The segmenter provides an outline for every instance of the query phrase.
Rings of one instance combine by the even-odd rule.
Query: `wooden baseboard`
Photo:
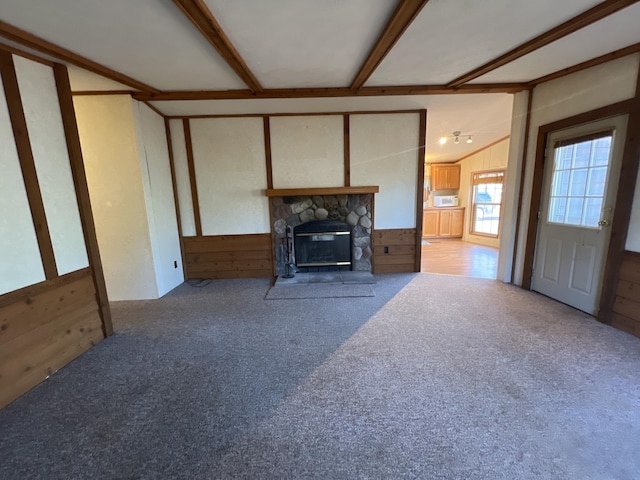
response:
[[[383,230],[375,230],[372,234],[373,262],[373,273],[407,273],[416,272],[415,255],[417,246],[416,243],[416,229],[385,229]]]
[[[186,271],[187,279],[257,278],[272,277],[273,273],[271,245],[271,234],[251,234],[243,235],[205,236],[199,237],[183,237],[185,251]]]
[[[611,325],[633,335],[640,337],[640,255],[634,252],[625,252],[620,272],[618,281]]]
[[[7,405],[104,338],[95,287],[90,269],[82,270],[2,296],[0,308],[0,408]]]

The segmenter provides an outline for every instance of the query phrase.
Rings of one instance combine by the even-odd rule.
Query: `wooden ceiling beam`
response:
[[[102,76],[141,91],[149,93],[158,93],[159,90],[100,64],[54,44],[0,20],[0,36],[7,39],[39,52],[58,59],[65,63],[71,64]]]
[[[572,66],[535,79],[529,82],[529,85],[533,86],[571,74],[620,58],[636,53],[640,52],[640,42],[618,50],[617,50]]]
[[[450,87],[459,87],[494,70],[577,31],[613,14],[636,3],[640,0],[607,0],[542,34],[524,43],[510,51],[493,60],[454,80],[447,85]]]
[[[208,41],[249,88],[253,92],[261,92],[263,88],[232,44],[203,0],[172,0]]]
[[[444,85],[425,85],[378,87],[364,87],[356,91],[346,87],[334,88],[267,89],[254,93],[249,90],[199,91],[166,91],[158,93],[151,93],[133,92],[133,98],[142,101],[170,101],[203,100],[259,99],[325,98],[330,97],[357,97],[380,96],[416,95],[480,94],[493,93],[516,93],[529,88],[527,84],[521,83],[506,83],[502,84],[477,84],[467,85],[457,88],[450,88]]]
[[[374,71],[379,65],[429,0],[401,0],[396,9],[376,43],[351,84],[350,89],[357,90],[361,88]]]

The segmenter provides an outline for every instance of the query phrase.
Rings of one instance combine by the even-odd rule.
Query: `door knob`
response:
[[[609,225],[609,221],[607,220],[600,220],[598,223],[599,226],[607,226]]]

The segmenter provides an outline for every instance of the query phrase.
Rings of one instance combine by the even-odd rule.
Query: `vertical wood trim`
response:
[[[538,217],[538,212],[540,208],[542,195],[542,187],[544,178],[545,156],[546,147],[548,132],[543,130],[539,130],[535,155],[534,174],[532,185],[532,190],[528,223],[527,230],[528,236],[524,256],[522,288],[529,290],[531,289],[533,269],[533,264],[535,253],[535,246],[537,237]]]
[[[178,193],[174,158],[170,126],[170,122],[165,116],[164,120],[167,143],[170,169],[174,199],[175,212],[177,221],[178,232],[181,255],[182,267],[185,280],[187,274],[185,253],[181,221],[181,217]]]
[[[421,267],[421,255],[422,251],[421,247],[422,241],[423,217],[424,189],[425,160],[426,148],[427,109],[421,109],[420,114],[419,127],[418,168],[417,193],[416,216],[416,226],[415,271],[420,273]]]
[[[523,148],[521,172],[520,173],[520,182],[518,196],[516,206],[516,219],[515,224],[516,228],[514,238],[514,243],[512,259],[511,276],[511,284],[514,280],[518,249],[518,243],[521,229],[520,226],[522,205],[524,190],[524,186],[528,152],[528,145],[529,143],[531,116],[533,95],[535,87],[528,90],[527,110],[525,124],[525,132]]]
[[[102,328],[105,338],[113,333],[112,321],[95,227],[81,148],[67,67],[57,63],[54,67],[54,74],[61,112],[70,164],[84,237],[99,305],[99,311],[102,322]]]
[[[0,51],[0,71],[5,93],[7,106],[10,118],[18,156],[36,235],[46,279],[50,280],[58,276],[54,253],[39,184],[25,117],[24,113],[12,54],[5,51]]]
[[[634,99],[636,103],[634,108],[629,112],[625,147],[623,153],[620,178],[617,191],[616,205],[611,226],[611,233],[604,271],[599,309],[597,319],[605,324],[611,324],[613,317],[613,312],[621,267],[625,257],[625,250],[632,210],[632,202],[627,199],[633,199],[635,191],[640,159],[640,69],[637,79]]]
[[[271,147],[270,121],[270,117],[266,114],[263,118],[264,139],[265,151],[266,172],[267,188],[273,190],[272,152]],[[271,243],[270,251],[272,268],[272,276],[276,276],[275,236],[275,232],[273,227],[274,221],[274,216],[273,211],[272,200],[269,196],[267,199],[269,208],[269,219]]]
[[[270,128],[270,120],[269,116],[264,116],[263,119],[264,136],[265,150],[266,172],[267,180],[267,189],[273,189],[272,159],[271,143]]]
[[[196,233],[198,237],[202,236],[202,230],[200,212],[198,197],[196,177],[193,152],[192,142],[189,119],[185,118],[183,122],[187,159],[190,181],[192,200]]]
[[[370,259],[371,267],[371,272],[375,274],[375,247],[373,241],[375,232],[376,232],[375,227],[375,194],[372,194],[371,199],[371,216],[372,224],[370,237],[371,239],[370,247],[371,245],[372,254]]]
[[[271,197],[266,197],[269,205],[269,212],[270,234],[271,244],[270,248],[270,252],[272,268],[272,276],[277,277],[276,258],[275,252],[276,246],[276,233],[273,226],[274,224],[274,217],[273,206]]]
[[[350,118],[349,114],[343,114],[343,126],[344,124],[343,133],[344,155],[344,186],[347,187],[351,186],[350,181]]]

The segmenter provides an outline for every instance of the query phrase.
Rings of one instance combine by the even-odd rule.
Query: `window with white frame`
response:
[[[502,209],[502,202],[505,173],[504,169],[499,171],[479,172],[473,174],[472,181],[472,225],[471,234],[499,237],[500,221]]]

